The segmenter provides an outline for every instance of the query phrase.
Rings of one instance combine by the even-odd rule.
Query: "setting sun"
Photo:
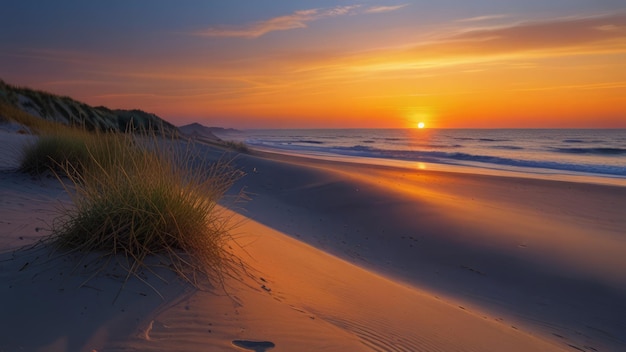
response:
[[[417,125],[418,128],[421,129],[425,128],[425,123],[421,122],[420,121]]]

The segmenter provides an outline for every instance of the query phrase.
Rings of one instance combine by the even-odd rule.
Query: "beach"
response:
[[[195,289],[167,273],[161,273],[165,281],[146,275],[147,284],[133,279],[123,289],[115,275],[97,275],[84,286],[85,275],[76,272],[72,256],[48,261],[45,251],[22,248],[47,234],[59,204],[70,203],[64,189],[55,178],[36,178],[16,172],[18,146],[34,138],[30,136],[0,131],[2,171],[0,175],[0,277],[1,323],[0,351],[236,351],[247,350],[306,351],[613,351],[626,350],[626,187],[588,183],[392,167],[255,152],[237,157],[233,164],[247,174],[232,187],[233,194],[243,189],[250,199],[227,210],[240,225],[234,230],[232,249],[247,266],[247,274],[226,279],[225,286],[206,291]]]

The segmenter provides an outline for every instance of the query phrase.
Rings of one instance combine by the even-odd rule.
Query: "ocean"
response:
[[[465,169],[501,171],[525,175],[550,175],[553,179],[557,176],[595,178],[601,182],[626,183],[626,129],[455,129],[282,129],[278,130],[246,130],[236,135],[228,136],[244,142],[251,147],[271,151],[292,154],[303,154],[312,157],[350,159],[368,163],[402,165],[408,167],[439,169],[443,166],[456,166]]]

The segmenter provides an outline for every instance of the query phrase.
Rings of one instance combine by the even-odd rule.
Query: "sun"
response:
[[[425,124],[424,122],[420,122],[417,124],[417,128],[420,129],[421,129],[425,128]]]

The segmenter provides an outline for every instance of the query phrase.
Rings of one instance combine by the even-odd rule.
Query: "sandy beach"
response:
[[[196,290],[167,272],[161,273],[167,282],[146,274],[144,279],[157,290],[133,279],[121,290],[120,278],[114,273],[100,274],[84,285],[87,268],[77,268],[73,256],[51,257],[45,248],[23,249],[48,234],[59,205],[70,202],[62,186],[53,178],[34,178],[16,171],[19,146],[34,137],[3,131],[0,135],[0,299],[0,351],[245,351],[503,351],[615,351],[626,350],[626,187],[397,168],[318,160],[270,154],[240,155],[234,163],[247,174],[231,190],[245,189],[251,200],[230,210],[241,225],[235,229],[233,249],[247,265],[250,274],[226,280],[224,289]]]

